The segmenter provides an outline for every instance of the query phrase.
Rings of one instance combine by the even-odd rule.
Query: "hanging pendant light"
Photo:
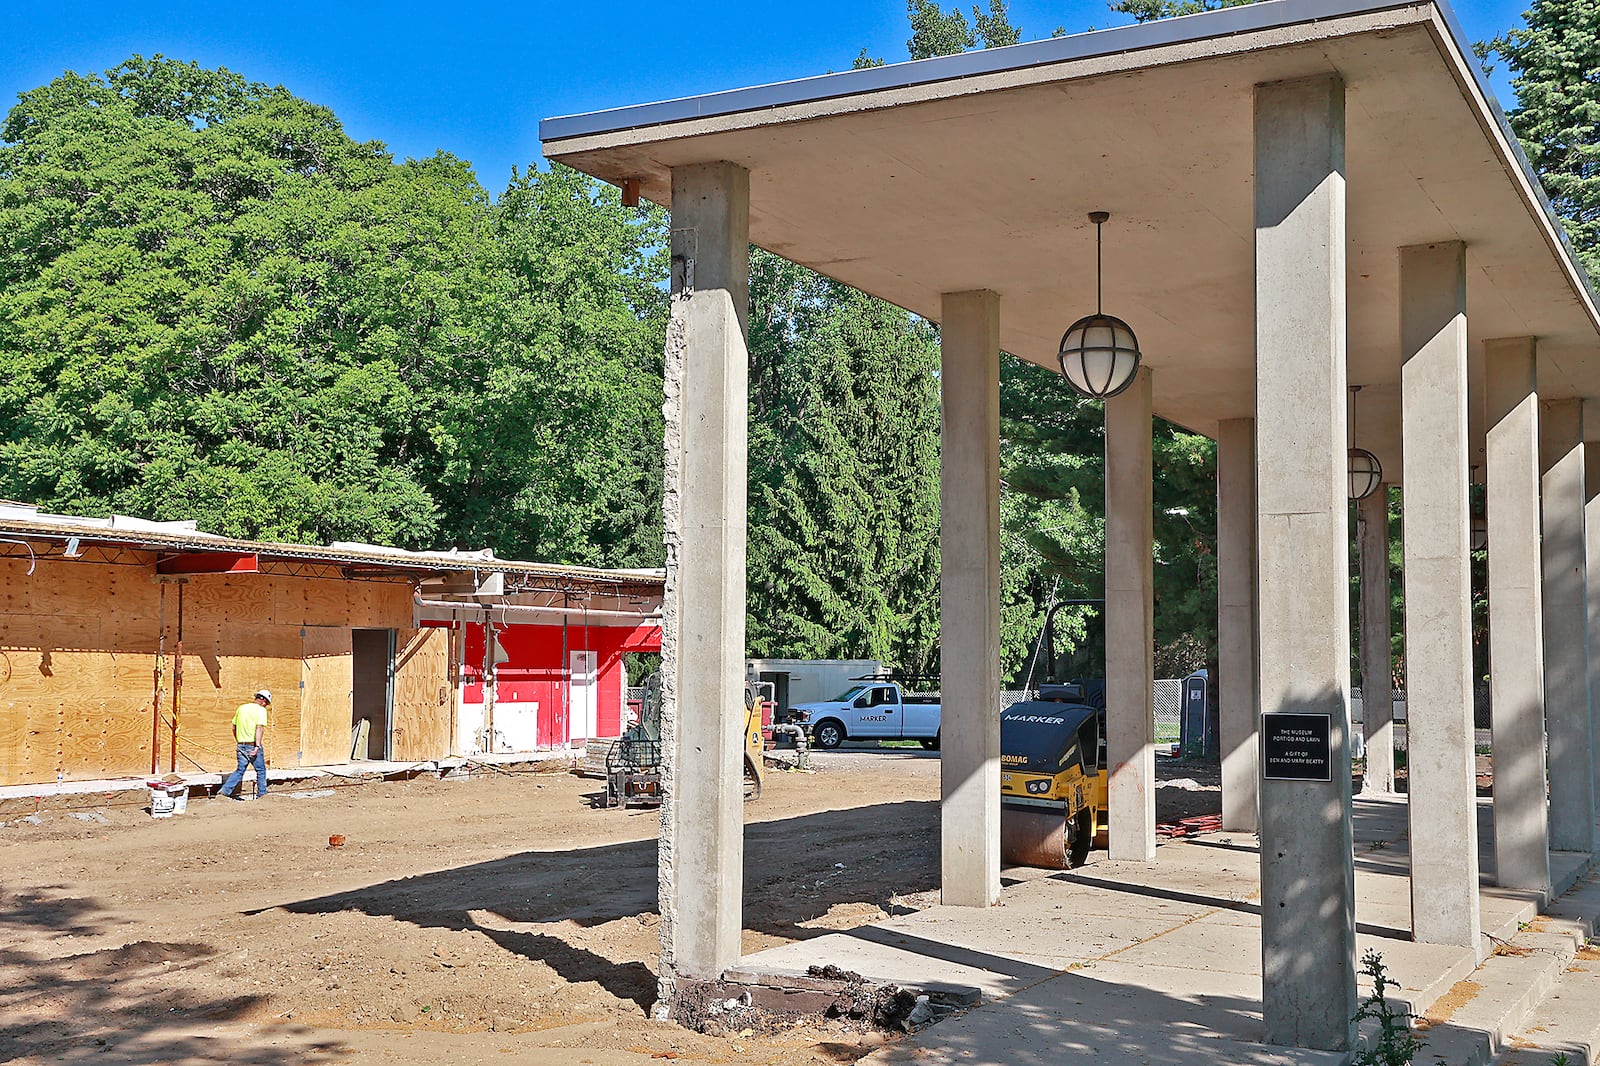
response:
[[[1117,395],[1132,383],[1142,359],[1135,334],[1125,322],[1102,312],[1101,225],[1110,218],[1109,212],[1095,211],[1088,216],[1096,228],[1097,313],[1074,322],[1063,335],[1058,352],[1061,373],[1077,392],[1092,399],[1104,399]]]
[[[1348,497],[1353,502],[1367,497],[1377,490],[1382,482],[1382,467],[1376,456],[1369,451],[1356,447],[1354,443],[1355,405],[1355,396],[1362,386],[1349,386],[1350,397],[1348,407],[1349,426],[1347,435],[1348,451]]]

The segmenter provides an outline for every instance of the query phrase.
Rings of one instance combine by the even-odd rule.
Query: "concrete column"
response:
[[[1590,852],[1595,825],[1593,761],[1588,682],[1588,637],[1584,510],[1586,501],[1582,400],[1572,399],[1543,403],[1540,415],[1540,443],[1542,479],[1542,590],[1546,729],[1548,736],[1549,819],[1550,847],[1557,851]]]
[[[1330,781],[1262,780],[1261,801],[1263,1012],[1268,1043],[1328,1050],[1351,1048],[1356,1000],[1350,756],[1347,733],[1349,697],[1348,511],[1345,433],[1346,387],[1346,255],[1343,82],[1331,76],[1256,86],[1254,99],[1256,270],[1256,360],[1259,698],[1263,715],[1282,711],[1329,716]]]
[[[663,806],[658,868],[662,944],[659,1012],[670,1008],[679,978],[713,979],[740,960],[743,861],[742,742],[746,583],[747,359],[744,328],[748,298],[748,172],[732,163],[715,163],[674,168],[671,224],[672,294],[665,358],[665,435],[664,516],[666,563],[662,659]]]
[[[1536,386],[1536,350],[1533,338],[1485,341],[1489,635],[1494,783],[1494,844],[1496,881],[1500,886],[1548,895],[1550,882],[1547,830],[1542,635],[1538,429],[1539,416]]]
[[[1404,551],[1408,776],[1411,858],[1412,929],[1415,940],[1480,950],[1480,921],[1474,761],[1468,472],[1469,456],[1465,245],[1455,241],[1400,248],[1403,479],[1405,512]]]
[[[1389,554],[1390,548],[1389,513],[1389,483],[1385,483],[1369,496],[1359,501],[1356,508],[1359,567],[1359,651],[1363,698],[1363,727],[1366,755],[1363,794],[1386,795],[1394,793],[1394,764]]]
[[[1596,803],[1596,826],[1591,842],[1591,853],[1600,853],[1600,400],[1585,399],[1583,413],[1585,474],[1585,497],[1586,589],[1592,768],[1591,781]]]
[[[999,900],[1000,777],[999,708],[1000,675],[999,362],[998,296],[991,291],[944,293],[941,323],[941,655],[943,708],[941,730],[941,882],[943,903],[984,908]]]
[[[1250,833],[1256,831],[1259,774],[1256,639],[1256,549],[1255,420],[1246,418],[1221,421],[1218,428],[1218,517],[1217,540],[1219,712],[1220,723],[1223,829]]]
[[[1105,573],[1107,752],[1108,771],[1109,853],[1113,860],[1148,861],[1155,856],[1155,779],[1154,756],[1152,392],[1150,369],[1143,367],[1127,390],[1105,402]]]

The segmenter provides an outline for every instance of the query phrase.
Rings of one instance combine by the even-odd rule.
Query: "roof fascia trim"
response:
[[[1465,47],[1466,35],[1449,6],[1442,0],[1435,0],[1436,17],[1430,27],[1436,42],[1478,118],[1486,137],[1497,150],[1506,169],[1520,192],[1567,276],[1574,292],[1595,329],[1600,334],[1600,297],[1581,263],[1560,219],[1480,65]]]
[[[538,134],[545,143],[826,100],[1115,55],[1390,10],[1417,6],[1417,0],[1269,0],[1259,3],[1013,45],[821,75],[788,81],[542,120]]]

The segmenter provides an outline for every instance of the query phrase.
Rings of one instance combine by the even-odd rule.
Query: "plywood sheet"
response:
[[[110,656],[103,653],[81,653],[64,656],[63,672],[71,672],[97,686],[96,694],[80,696],[63,702],[63,719],[60,740],[60,771],[63,779],[92,780],[141,775],[150,771],[151,717],[149,699],[115,688]]]
[[[411,585],[382,581],[358,581],[346,583],[348,600],[347,607],[350,626],[360,628],[400,629],[410,627],[413,617]]]
[[[215,618],[224,623],[251,624],[259,626],[275,623],[273,585],[276,579],[260,575],[224,576],[192,576],[186,590],[186,609]]]
[[[47,683],[41,684],[36,673],[38,654],[3,648],[0,652],[0,784],[12,784],[55,781],[60,768],[60,746],[65,703],[51,691]]]
[[[149,567],[42,560],[30,577],[27,559],[0,559],[0,784],[51,782],[63,778],[139,776],[149,771],[156,653],[165,630],[157,756],[162,771],[172,764],[171,727],[179,585],[154,581]],[[275,693],[269,720],[268,762],[283,767],[347,759],[350,721],[350,626],[403,629],[411,623],[411,588],[406,584],[252,575],[195,575],[184,586],[184,670],[177,765],[180,771],[228,771],[234,762],[231,720],[234,708],[263,686]],[[438,682],[421,678],[435,669],[432,636],[420,638],[418,658],[398,682],[399,709],[412,716],[403,745],[433,757],[445,750],[448,718],[411,712],[436,710]],[[160,619],[163,588],[166,606],[164,627]]]
[[[308,627],[302,630],[302,656],[300,712],[300,763],[304,765],[347,762],[350,756],[352,665],[352,647],[350,630],[342,627]]]
[[[346,582],[298,578],[277,578],[274,585],[274,622],[305,627],[337,627],[350,625]]]
[[[450,754],[450,730],[449,631],[441,628],[400,629],[397,634],[393,707],[392,748],[394,759],[401,761],[422,761],[436,759]]]

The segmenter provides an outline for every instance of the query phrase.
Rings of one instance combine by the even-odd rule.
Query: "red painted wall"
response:
[[[565,745],[572,736],[567,716],[568,661],[563,652],[563,626],[514,624],[496,630],[500,643],[511,659],[498,667],[496,701],[539,703],[541,708],[552,708],[555,713],[538,715],[539,746]],[[565,651],[595,651],[597,666],[597,735],[604,737],[619,736],[623,728],[620,710],[626,677],[623,653],[660,651],[661,631],[658,625],[631,627],[590,627],[572,625],[566,626]],[[478,622],[466,624],[463,675],[463,700],[468,703],[483,703],[482,670],[484,655],[484,626]]]

